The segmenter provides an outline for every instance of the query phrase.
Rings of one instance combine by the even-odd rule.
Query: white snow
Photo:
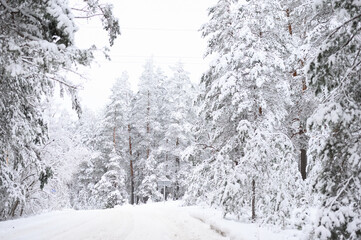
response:
[[[136,206],[127,205],[105,210],[67,210],[50,212],[39,215],[10,221],[0,222],[0,240],[42,240],[70,239],[79,240],[93,240],[97,239],[106,240],[116,239],[125,240],[229,240],[286,240],[299,239],[299,231],[291,230],[274,232],[264,227],[260,227],[256,224],[247,224],[229,220],[223,219],[220,212],[212,209],[199,207],[180,207],[180,202],[162,202]]]
[[[274,225],[262,226],[256,223],[245,223],[241,221],[237,221],[234,219],[229,217],[223,218],[223,214],[219,210],[211,209],[207,207],[203,208],[196,206],[198,207],[188,207],[188,211],[192,217],[196,218],[210,226],[214,230],[218,232],[227,237],[226,239],[233,240],[297,240],[302,238],[302,232],[294,229],[282,230],[278,227]]]
[[[218,240],[226,239],[209,228],[209,226],[194,218],[173,203],[154,203],[150,204],[134,206],[128,205],[112,209],[102,210],[83,210],[79,211],[71,210],[66,210],[47,213],[31,217],[4,222],[0,222],[0,240],[38,240],[42,239],[47,240],[65,239],[70,240],[93,240],[97,239],[108,240],[114,239],[121,240]]]

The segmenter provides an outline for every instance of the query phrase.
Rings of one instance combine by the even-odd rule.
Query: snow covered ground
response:
[[[217,210],[206,207],[193,206],[191,207],[186,207],[188,213],[193,217],[207,224],[210,228],[231,240],[298,240],[302,239],[302,232],[294,229],[285,230],[281,230],[281,228],[273,225],[265,225],[261,226],[256,223],[243,223],[228,217],[224,220],[222,212]]]
[[[90,240],[109,240],[113,239],[122,240],[224,240],[228,239],[235,240],[268,240],[297,239],[297,232],[293,231],[283,231],[274,233],[266,229],[257,227],[255,224],[244,224],[227,220],[223,220],[218,212],[210,209],[205,209],[198,207],[179,207],[179,202],[167,202],[135,206],[127,205],[113,209],[103,210],[84,210],[80,211],[70,210],[57,211],[15,220],[0,222],[0,240],[51,240],[56,239],[79,240],[83,239]]]

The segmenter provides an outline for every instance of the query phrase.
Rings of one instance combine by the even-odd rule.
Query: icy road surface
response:
[[[38,240],[42,239],[47,240],[139,240],[224,240],[226,239],[214,231],[206,224],[192,217],[174,202],[166,203],[154,203],[145,205],[135,206],[128,205],[113,209],[101,210],[87,210],[79,211],[71,210],[57,211],[26,218],[19,219],[10,221],[0,222],[0,240]]]

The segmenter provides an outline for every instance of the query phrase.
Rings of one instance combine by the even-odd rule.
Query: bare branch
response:
[[[66,86],[73,89],[77,89],[77,87],[69,84],[65,82],[54,77],[48,76],[47,75],[48,78],[58,82],[61,84],[65,85]]]
[[[99,16],[103,16],[103,14],[99,14],[101,13],[97,14],[96,14],[88,16],[81,16],[75,17],[73,18],[80,19],[88,19]]]
[[[351,64],[352,67],[355,66],[357,60],[360,54],[361,50],[361,49],[360,47],[356,55],[352,65]]]
[[[358,33],[359,30],[360,32],[361,29],[358,29],[351,37],[341,48],[341,49],[348,45]]]
[[[218,152],[219,150],[214,147],[210,145],[204,144],[197,144],[198,146],[202,146],[204,150],[205,149],[210,148]]]
[[[333,36],[336,32],[344,26],[353,21],[354,20],[358,19],[356,18],[361,18],[361,14],[358,15],[350,19],[342,24],[333,31],[329,36],[329,38]]]
[[[83,9],[75,8],[70,8],[75,11],[86,12],[87,14],[88,11]]]
[[[83,75],[69,68],[62,68],[65,70],[75,74],[82,78],[82,79],[87,80],[89,79],[83,76]]]

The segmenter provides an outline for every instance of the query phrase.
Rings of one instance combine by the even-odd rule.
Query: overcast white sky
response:
[[[86,70],[86,74],[90,81],[86,83],[81,94],[83,105],[93,109],[98,109],[104,106],[115,78],[119,77],[123,71],[128,71],[133,90],[136,90],[138,79],[142,72],[144,63],[149,57],[153,56],[155,63],[167,72],[170,66],[180,60],[184,63],[185,69],[189,72],[193,82],[198,82],[203,72],[207,69],[208,63],[203,58],[207,44],[198,30],[208,20],[207,9],[215,4],[216,0],[115,0],[107,2],[112,2],[114,6],[114,12],[119,21],[121,28],[121,35],[116,41],[110,52],[111,62],[99,57],[96,64]],[[95,44],[99,47],[107,45],[107,33],[102,31],[99,22],[82,20],[78,22],[79,30],[76,36],[76,44],[83,48]]]

